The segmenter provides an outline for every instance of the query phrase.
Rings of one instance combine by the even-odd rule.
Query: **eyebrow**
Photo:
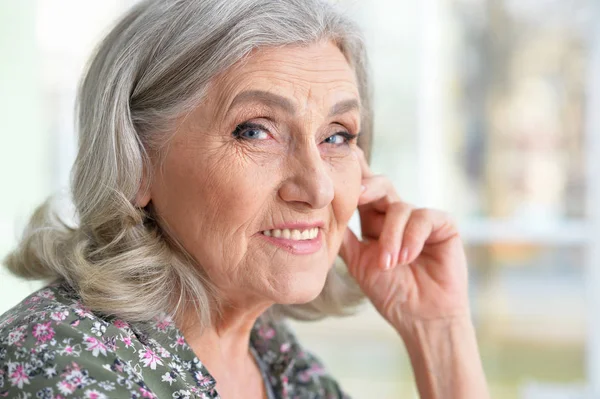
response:
[[[292,114],[296,114],[296,108],[290,100],[283,96],[263,90],[249,90],[238,94],[232,102],[229,108],[230,110],[244,103],[255,102],[259,102],[274,108],[278,108],[287,113]],[[357,99],[347,99],[339,102],[332,106],[328,116],[330,117],[356,110],[360,110],[360,105]]]
[[[287,113],[292,114],[296,113],[296,109],[291,101],[284,97],[267,91],[257,90],[249,90],[238,94],[232,102],[229,108],[230,110],[244,103],[253,102],[259,102],[274,108],[279,108]]]
[[[344,100],[337,103],[332,107],[328,116],[330,117],[346,113],[352,111],[356,110],[360,110],[359,103],[357,99],[351,99],[347,100]]]

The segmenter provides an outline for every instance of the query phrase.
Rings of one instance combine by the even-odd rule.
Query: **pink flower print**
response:
[[[26,371],[23,363],[8,363],[8,376],[10,381],[13,386],[17,386],[20,389],[22,389],[24,384],[30,384],[29,377]]]
[[[177,333],[176,338],[173,342],[169,343],[169,347],[175,349],[173,350],[177,351],[181,348],[183,348],[187,345],[185,339],[182,335],[178,334]]]
[[[52,312],[50,316],[51,319],[58,322],[60,321],[64,321],[67,317],[69,314],[70,313],[66,310],[64,310],[60,311]]]
[[[78,357],[80,355],[81,351],[81,346],[78,344],[73,345],[71,344],[72,338],[62,340],[64,345],[60,345],[58,349],[60,355],[64,356],[65,355],[74,356]]]
[[[39,323],[33,326],[33,336],[37,339],[38,343],[44,343],[53,339],[55,332],[51,326],[51,322],[44,323]]]
[[[86,390],[85,393],[85,399],[107,399],[107,396],[104,394],[96,390]]]
[[[142,398],[156,399],[156,396],[150,391],[142,387],[140,387],[140,391],[142,395]]]
[[[204,375],[201,371],[197,371],[194,376],[197,382],[201,387],[206,388],[213,384],[213,378],[212,378],[208,375]]]
[[[165,331],[173,324],[173,322],[172,318],[166,315],[163,315],[163,316],[155,318],[156,323],[154,327],[156,330],[164,332]]]
[[[313,379],[314,376],[318,376],[325,375],[325,371],[323,367],[317,363],[315,362],[316,363],[312,363],[310,368],[306,370],[299,373],[297,378],[300,382],[304,382],[305,383]]]
[[[116,319],[113,324],[114,324],[115,327],[121,329],[125,328],[129,325],[126,322],[120,319]]]
[[[165,349],[164,347],[160,346],[158,348],[159,356],[162,358],[169,358],[171,357],[170,352]]]
[[[64,372],[61,375],[62,379],[57,385],[60,391],[65,395],[73,393],[75,389],[84,387],[88,385],[92,382],[88,376],[83,372],[81,370],[80,366],[76,363],[72,361],[71,365],[66,367]]]
[[[163,365],[163,363],[161,359],[150,349],[144,349],[140,351],[139,356],[140,359],[143,363],[144,367],[149,367],[153,370],[157,369],[156,368],[156,364]]]
[[[275,331],[273,328],[266,326],[261,326],[258,332],[259,336],[263,338],[264,339],[269,340],[275,337]]]
[[[107,348],[105,344],[98,339],[94,337],[84,334],[84,343],[87,351],[91,351],[94,357],[98,357],[99,352],[104,356],[108,355],[107,354]]]
[[[290,348],[291,348],[291,344],[288,342],[284,342],[286,343],[281,344],[280,348],[280,352],[285,353],[289,352]]]
[[[81,318],[86,318],[93,319],[94,317],[89,308],[80,303],[77,303],[77,307],[75,309],[75,313]]]
[[[39,302],[41,299],[40,297],[36,296],[32,296],[24,301],[24,304],[28,304],[27,305]]]
[[[49,299],[54,300],[55,298],[55,296],[51,289],[49,289],[48,288],[40,291],[35,295],[38,296],[41,298]]]
[[[128,348],[132,346],[133,346],[132,340],[130,335],[124,335],[126,336],[121,335],[121,340],[125,345]]]
[[[21,325],[21,326],[14,328],[8,335],[8,344],[20,347],[25,340],[26,337],[25,334],[27,327],[26,325]]]
[[[75,391],[76,387],[75,385],[65,380],[62,380],[57,383],[58,390],[65,395],[69,395],[73,393]]]

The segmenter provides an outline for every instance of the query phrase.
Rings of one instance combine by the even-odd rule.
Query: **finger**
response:
[[[428,209],[419,209],[413,211],[405,227],[399,259],[399,264],[408,264],[418,257],[426,244],[434,244],[442,242],[451,238],[458,234],[454,224],[450,218],[446,213],[440,211]]]
[[[408,204],[400,202],[395,202],[390,205],[386,214],[383,229],[380,235],[379,241],[381,248],[380,261],[380,267],[384,269],[390,269],[397,265],[400,250],[402,246],[402,241],[405,229],[413,208]]]
[[[386,217],[385,213],[375,212],[369,212],[368,210],[361,210],[359,207],[359,213],[362,211],[360,223],[361,227],[361,240],[364,244],[365,239],[378,240],[382,232]]]
[[[351,229],[347,227],[343,237],[342,242],[339,253],[339,255],[345,263],[349,269],[353,266],[351,265],[357,264],[358,256],[360,249],[361,243],[354,233]],[[355,271],[351,270],[349,271],[352,273]]]
[[[373,208],[381,212],[385,212],[390,203],[396,202],[400,202],[401,200],[390,180],[384,176],[380,175],[377,175],[363,180],[363,185],[365,188],[362,192],[359,198],[358,205],[372,204]]]
[[[373,174],[369,166],[363,151],[361,148],[357,147],[356,146],[358,159],[361,167],[362,178],[368,178],[373,176]]]

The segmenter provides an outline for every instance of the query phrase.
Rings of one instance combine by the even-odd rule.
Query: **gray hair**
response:
[[[36,210],[20,244],[6,259],[7,267],[15,274],[30,279],[64,279],[77,290],[85,304],[93,310],[133,321],[146,321],[165,311],[175,317],[191,303],[195,306],[204,327],[209,326],[220,309],[217,294],[199,266],[168,233],[151,208],[141,209],[135,206],[136,194],[142,189],[143,173],[151,173],[151,155],[160,154],[176,119],[200,104],[212,78],[246,57],[254,48],[313,43],[322,40],[331,40],[338,46],[356,73],[363,108],[361,137],[358,144],[369,156],[372,132],[372,114],[364,45],[356,25],[333,5],[321,0],[145,0],[133,7],[115,26],[97,48],[82,79],[77,102],[79,149],[72,176],[72,197],[78,219],[75,225],[68,225],[57,216],[49,199]],[[344,314],[363,297],[357,287],[345,273],[334,267],[329,274],[322,293],[312,302],[303,305],[275,306],[273,313],[306,320]]]

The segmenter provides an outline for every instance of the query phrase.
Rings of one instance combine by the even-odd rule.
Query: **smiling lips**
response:
[[[298,228],[287,228],[266,230],[262,232],[262,236],[269,242],[293,254],[301,255],[306,254],[311,254],[316,252],[322,247],[322,236],[320,227],[302,227]]]
[[[316,228],[304,229],[276,229],[263,231],[263,234],[268,237],[281,238],[285,239],[289,239],[297,241],[301,241],[314,239],[318,236],[319,228],[315,227]]]

